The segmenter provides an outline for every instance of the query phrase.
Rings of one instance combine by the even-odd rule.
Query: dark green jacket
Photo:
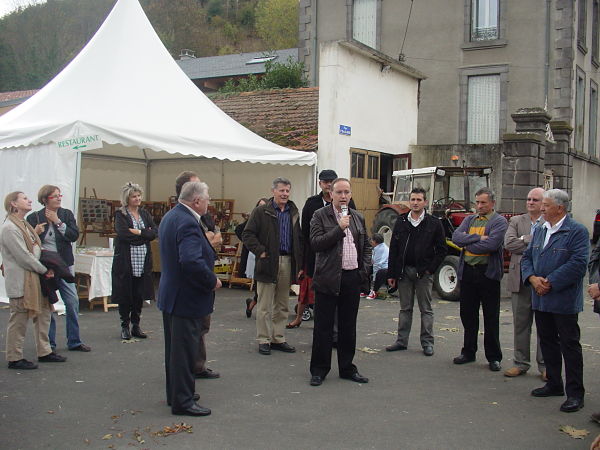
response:
[[[273,197],[266,205],[258,206],[253,210],[242,234],[242,240],[250,252],[256,256],[255,275],[254,280],[267,283],[276,283],[279,269],[279,251],[280,243],[278,219],[272,205]],[[292,223],[292,234],[291,277],[292,283],[296,282],[297,272],[302,268],[303,250],[299,214],[297,207],[293,202],[288,201]],[[265,258],[259,258],[263,252],[267,252]]]

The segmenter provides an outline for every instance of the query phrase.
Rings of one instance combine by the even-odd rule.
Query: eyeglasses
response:
[[[58,194],[60,195],[50,196],[47,198],[51,200],[54,199],[59,199],[63,197],[63,195],[62,194]]]

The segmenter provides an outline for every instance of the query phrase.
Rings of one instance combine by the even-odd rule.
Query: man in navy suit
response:
[[[221,282],[213,272],[215,257],[215,253],[199,223],[201,216],[206,213],[210,199],[207,185],[202,182],[187,182],[182,188],[178,204],[164,216],[159,229],[159,240],[162,272],[159,288],[158,307],[163,313],[165,344],[165,356],[167,403],[171,406],[173,414],[180,415],[202,416],[211,414],[210,409],[202,407],[196,403],[194,368],[200,342],[202,320],[213,311],[215,290],[221,287]]]

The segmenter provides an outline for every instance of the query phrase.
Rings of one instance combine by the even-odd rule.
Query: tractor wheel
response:
[[[447,256],[436,271],[433,282],[434,286],[440,297],[446,300],[456,301],[459,300],[460,294],[460,287],[458,278],[459,256]]]
[[[393,229],[396,221],[398,217],[398,213],[393,209],[387,208],[380,211],[376,216],[374,220],[374,224],[372,229],[373,233],[379,233],[384,237],[384,241],[389,248]]]

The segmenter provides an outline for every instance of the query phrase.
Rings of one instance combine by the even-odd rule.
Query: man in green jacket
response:
[[[301,275],[302,253],[302,240],[299,213],[295,204],[289,200],[291,183],[287,178],[276,178],[272,185],[273,196],[267,204],[254,208],[242,235],[242,239],[247,248],[256,256],[255,279],[257,283],[258,300],[256,322],[260,354],[269,355],[273,349],[289,353],[295,352],[295,348],[286,343],[284,334],[288,313],[289,293],[290,285]]]

